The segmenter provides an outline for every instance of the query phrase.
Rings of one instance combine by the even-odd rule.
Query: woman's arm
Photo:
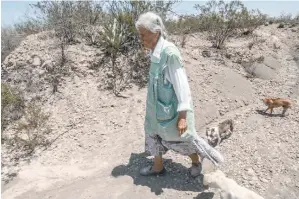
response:
[[[187,77],[186,73],[182,65],[181,61],[179,57],[175,55],[170,55],[168,61],[168,65],[165,70],[165,76],[172,84],[174,88],[178,101],[178,106],[177,111],[179,112],[178,127],[178,128],[180,135],[184,133],[187,129],[187,124],[186,119],[188,110],[191,110],[190,104],[191,98],[191,94]]]
[[[177,111],[180,112],[184,112],[190,110],[191,110],[190,104],[191,98],[191,94],[187,77],[185,70],[182,66],[181,60],[180,60],[178,56],[174,55],[170,55],[168,61],[168,65],[165,69],[165,76],[168,80],[173,85],[178,101],[178,106]]]

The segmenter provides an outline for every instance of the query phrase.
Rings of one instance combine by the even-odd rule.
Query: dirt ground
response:
[[[251,189],[268,199],[297,199],[299,194],[299,108],[299,66],[294,56],[298,55],[299,34],[288,29],[277,29],[274,25],[260,28],[254,33],[259,41],[250,51],[247,45],[252,41],[251,37],[239,38],[228,41],[226,50],[219,51],[210,47],[210,42],[201,34],[188,35],[186,47],[181,49],[193,97],[198,134],[205,137],[205,127],[216,125],[229,117],[235,121],[234,134],[217,147],[226,160],[220,167],[222,171],[242,185]],[[83,76],[78,74],[66,80],[59,93],[52,97],[43,107],[51,113],[50,125],[53,130],[51,135],[54,141],[47,150],[37,151],[29,163],[25,162],[14,164],[4,145],[2,145],[2,180],[16,175],[8,184],[2,183],[2,199],[69,199],[154,198],[168,198],[219,199],[219,190],[203,190],[201,182],[202,176],[194,179],[187,173],[192,161],[185,157],[169,151],[165,156],[165,165],[168,172],[164,177],[143,177],[138,174],[140,168],[151,163],[151,157],[145,157],[144,150],[144,140],[143,123],[145,111],[146,89],[134,87],[124,93],[129,98],[117,98],[107,92],[98,89],[99,78],[90,72]],[[239,58],[259,57],[264,56],[264,66],[271,67],[271,75],[266,78],[247,78],[245,71],[239,62]],[[260,112],[266,108],[261,99],[267,96],[289,98],[294,102],[293,108],[288,111],[286,117],[280,117],[281,109],[275,109],[273,116]],[[204,163],[203,173],[215,170],[214,166],[207,159]],[[204,49],[212,53],[207,58],[201,54]]]

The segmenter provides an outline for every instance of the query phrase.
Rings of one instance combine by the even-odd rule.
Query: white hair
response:
[[[136,23],[135,22],[135,26],[137,29],[141,27],[145,28],[150,31],[154,33],[160,32],[163,37],[166,38],[167,36],[166,30],[162,20],[161,17],[156,14],[152,12],[148,12],[141,14],[138,19]]]

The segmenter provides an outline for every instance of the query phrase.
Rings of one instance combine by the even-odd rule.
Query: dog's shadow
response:
[[[164,159],[164,165],[167,171],[165,175],[157,177],[158,176],[141,176],[138,171],[143,167],[150,165],[153,162],[145,157],[148,156],[144,153],[139,154],[131,153],[130,159],[128,165],[120,165],[114,168],[111,174],[113,177],[117,177],[126,175],[132,177],[135,185],[140,185],[149,187],[156,195],[160,195],[163,191],[163,188],[179,190],[180,191],[187,191],[202,192],[204,189],[202,183],[203,176],[202,175],[196,178],[189,177],[188,169],[182,165],[178,163],[173,162],[169,159]]]
[[[203,192],[201,193],[197,196],[192,199],[213,199],[213,198],[215,194],[212,192]]]
[[[275,114],[271,113],[273,114],[263,111],[265,110],[256,110],[257,113],[265,116],[272,117],[284,117],[284,115],[282,114]]]

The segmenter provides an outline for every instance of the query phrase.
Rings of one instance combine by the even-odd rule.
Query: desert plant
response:
[[[281,15],[276,19],[276,23],[291,23],[292,21],[292,14],[281,13]]]
[[[109,57],[111,65],[111,70],[109,70],[107,75],[110,80],[108,87],[113,90],[113,92],[116,96],[120,96],[120,92],[127,87],[132,80],[133,74],[133,67],[136,64],[131,64],[127,66],[122,66],[119,59],[120,57],[124,58],[123,62],[126,63],[132,62],[133,61],[127,58],[138,52],[141,48],[137,32],[134,24],[141,13],[148,11],[155,11],[163,18],[171,8],[174,2],[172,1],[159,1],[155,2],[145,1],[112,1],[108,3],[106,19],[105,23],[103,25],[102,29],[99,33],[100,37],[99,45],[101,46],[107,57]],[[134,59],[139,63],[139,60]]]
[[[13,27],[2,27],[1,30],[1,61],[4,61],[7,56],[17,47],[18,47],[21,42],[25,37],[26,36],[22,34],[18,34]]]
[[[20,119],[24,113],[24,100],[21,95],[16,89],[12,89],[8,84],[2,83],[1,84],[1,131],[3,132],[4,129],[13,121]]]
[[[25,111],[24,120],[19,122],[16,127],[15,132],[13,139],[13,143],[16,147],[20,147],[25,149],[29,154],[32,153],[37,146],[45,146],[49,143],[47,138],[47,134],[51,132],[50,128],[47,126],[47,122],[49,117],[49,115],[44,113],[41,108],[32,103],[27,106]]]
[[[241,21],[242,23],[240,27],[241,30],[243,35],[245,35],[252,34],[254,30],[256,30],[258,27],[266,22],[266,15],[262,14],[260,10],[257,9],[255,10],[248,11],[247,9],[243,9],[241,15],[242,19]]]
[[[26,36],[31,34],[35,34],[44,30],[44,23],[41,21],[37,19],[30,18],[26,18],[23,22],[21,22],[14,24],[14,29],[15,29],[17,33],[26,35]]]
[[[284,23],[280,23],[277,28],[284,28],[285,26],[285,24]]]
[[[264,22],[265,16],[261,14],[259,10],[248,11],[242,2],[238,1],[230,1],[228,2],[212,0],[213,1],[209,1],[204,5],[195,5],[195,8],[200,12],[199,17],[201,26],[211,33],[210,37],[213,43],[213,46],[217,48],[222,48],[224,45],[226,40],[230,37],[237,34],[240,30],[248,34],[253,32],[256,28]]]
[[[89,25],[96,25],[100,21],[102,12],[102,2],[84,1],[41,1],[31,5],[41,13],[41,18],[46,22],[46,26],[50,29],[54,29],[57,37],[61,37],[69,43],[75,42],[76,38],[79,34],[80,31]]]
[[[242,14],[246,8],[244,6],[240,1],[232,1],[228,2],[211,0],[204,5],[195,5],[195,8],[200,11],[200,16],[202,20],[202,23],[207,25],[207,29],[211,32],[211,37],[214,47],[219,48],[223,47],[226,40],[233,35],[238,31],[239,27],[241,27],[243,18]]]

